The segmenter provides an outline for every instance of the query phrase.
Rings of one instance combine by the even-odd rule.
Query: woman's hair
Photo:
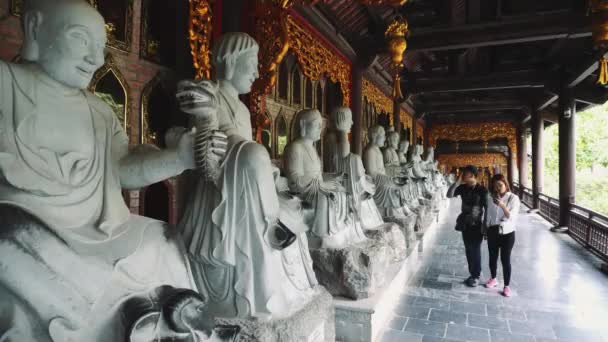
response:
[[[508,192],[510,192],[511,191],[509,183],[504,175],[500,174],[495,174],[492,178],[490,184],[490,191],[492,194],[493,195],[497,195],[496,191],[495,190],[495,183],[498,181],[500,181],[504,183]]]

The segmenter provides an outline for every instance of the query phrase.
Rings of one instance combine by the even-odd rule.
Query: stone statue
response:
[[[125,341],[138,332],[137,328],[129,330],[128,323],[143,318],[130,311],[122,312],[128,300],[152,297],[160,285],[180,290],[191,288],[192,281],[181,243],[163,222],[130,214],[121,194],[121,188],[137,189],[177,175],[194,166],[192,133],[181,134],[170,149],[162,151],[150,146],[129,150],[128,138],[111,108],[86,89],[95,71],[104,64],[104,48],[107,40],[104,20],[98,12],[84,1],[60,0],[54,1],[33,0],[25,2],[23,14],[24,42],[21,55],[26,63],[18,65],[0,62],[0,270],[0,341]],[[180,317],[170,320],[174,326],[182,324]],[[186,333],[192,338],[196,331]],[[167,307],[166,314],[174,313]],[[164,296],[155,296],[161,302]]]
[[[296,124],[299,128],[299,137],[286,147],[284,157],[284,167],[289,183],[290,190],[297,195],[306,203],[312,206],[314,213],[310,218],[309,226],[311,227],[310,241],[313,248],[341,248],[364,241],[365,237],[360,225],[354,214],[353,204],[342,184],[342,174],[322,174],[320,159],[313,144],[321,139],[322,117],[317,109],[310,109],[296,113]]]
[[[408,140],[404,139],[399,142],[398,152],[397,150],[397,152],[399,157],[399,161],[402,165],[407,163],[408,162],[407,157],[407,152],[410,144]]]
[[[345,181],[346,189],[354,203],[354,206],[359,219],[364,230],[375,229],[384,224],[384,223],[372,196],[375,192],[375,187],[370,177],[366,175],[361,158],[361,157],[350,152],[350,143],[348,139],[348,135],[351,129],[353,123],[352,118],[352,111],[347,107],[338,107],[332,111],[330,119],[330,127],[325,136],[325,149],[324,153],[325,161],[324,165],[327,172],[335,172],[344,174],[346,177]]]
[[[387,175],[383,154],[381,148],[385,142],[385,132],[383,126],[375,125],[370,128],[369,135],[369,143],[366,147],[363,154],[363,163],[368,174],[372,177],[376,187],[376,191],[374,198],[385,220],[397,223],[402,227],[406,239],[411,242],[412,238],[412,233],[417,220],[417,216],[411,209],[407,203],[415,199],[410,193],[410,189],[407,185],[408,179],[401,174],[400,167],[397,156],[393,161],[392,167],[396,176]],[[398,142],[398,134],[396,141],[393,135],[392,147]]]
[[[213,46],[212,59],[218,85],[214,95],[218,100],[216,109],[219,129],[228,137],[228,150],[217,179],[210,179],[198,171],[190,175],[189,183],[190,194],[179,228],[182,233],[197,290],[209,300],[208,306],[210,314],[224,318],[254,320],[260,324],[281,319],[287,322],[305,309],[310,307],[312,301],[319,302],[324,290],[317,285],[307,247],[306,234],[307,228],[300,215],[299,202],[295,199],[280,199],[276,189],[280,186],[279,170],[272,165],[265,147],[253,141],[249,109],[239,100],[238,95],[249,93],[253,82],[258,76],[258,44],[246,33],[227,33]],[[303,326],[293,325],[293,329],[302,329],[301,333],[309,334],[320,329],[329,340],[333,335],[329,334],[333,325],[327,324],[327,330],[321,329],[330,314],[330,303],[318,306],[316,316]],[[178,96],[181,108],[196,115],[197,109],[189,106],[188,101],[211,89],[198,90],[196,86]],[[244,326],[260,332],[266,328],[243,322]],[[206,95],[198,100],[205,111]]]

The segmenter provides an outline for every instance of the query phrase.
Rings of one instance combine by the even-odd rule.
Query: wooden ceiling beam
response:
[[[566,38],[577,38],[591,36],[590,20],[583,13],[568,11],[556,13],[533,15],[508,19],[487,23],[438,28],[422,29],[411,28],[411,32],[408,42],[408,51],[422,50],[427,51],[435,51],[459,49],[464,49],[474,47],[500,45]]]
[[[415,73],[409,74],[409,78],[403,86],[403,89],[407,89],[412,93],[437,93],[462,92],[488,90],[513,89],[520,88],[540,88],[544,87],[545,81],[545,74],[538,70],[524,70],[512,72],[499,72],[478,76],[456,77],[449,77],[441,76],[433,78],[421,79],[416,78]],[[412,83],[409,87],[407,83]]]

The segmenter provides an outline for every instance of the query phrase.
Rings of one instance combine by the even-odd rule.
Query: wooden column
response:
[[[356,154],[361,155],[362,153],[362,127],[363,105],[362,87],[363,71],[366,69],[358,63],[353,63],[352,74],[351,105],[353,116],[353,121],[352,138],[351,151]]]
[[[571,89],[563,89],[559,98],[559,172],[559,195],[560,211],[559,228],[567,229],[570,217],[570,206],[575,203],[575,190],[576,184],[575,180],[576,162],[575,118],[576,114],[576,105]]]
[[[543,190],[544,176],[543,178],[544,166],[543,141],[544,127],[544,121],[541,115],[537,110],[532,115],[532,175],[533,205],[533,209],[540,209],[540,200],[539,196]]]
[[[393,126],[395,130],[395,131],[399,133],[401,138],[401,133],[400,110],[400,104],[398,100],[394,98],[393,103]]]
[[[508,180],[510,184],[513,184],[515,174],[516,170],[516,164],[517,156],[514,155],[514,151],[510,151],[512,150],[510,148],[509,151],[507,158],[508,162]]]
[[[518,157],[519,163],[518,167],[519,169],[519,182],[521,190],[520,197],[523,197],[524,189],[526,187],[528,187],[528,172],[527,151],[528,149],[526,135],[526,130],[522,127],[520,131],[519,142],[519,159]]]

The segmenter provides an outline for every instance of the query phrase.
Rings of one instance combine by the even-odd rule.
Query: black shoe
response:
[[[475,287],[479,285],[479,278],[469,277],[466,282],[466,285],[470,287]]]

